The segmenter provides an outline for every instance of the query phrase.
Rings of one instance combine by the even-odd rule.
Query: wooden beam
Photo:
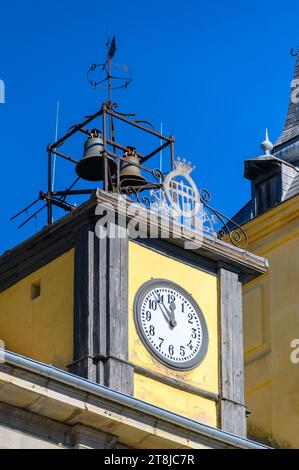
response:
[[[116,236],[111,238],[99,238],[96,234],[95,224],[91,224],[79,234],[75,244],[75,282],[74,315],[74,361],[69,367],[71,372],[129,395],[133,395],[133,365],[128,363],[128,238]]]
[[[229,270],[225,267],[220,265],[218,272],[219,306],[219,315],[220,349],[219,347],[220,369],[221,399],[220,412],[220,425],[223,430],[242,437],[246,437],[246,409],[244,401],[244,375],[243,342],[242,311],[242,292],[241,285],[238,274]]]

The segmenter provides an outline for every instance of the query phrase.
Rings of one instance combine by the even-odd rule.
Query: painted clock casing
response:
[[[173,282],[163,279],[153,279],[148,281],[140,287],[135,297],[134,306],[134,316],[135,324],[141,339],[150,353],[167,367],[178,370],[188,370],[196,367],[205,358],[208,347],[208,331],[204,316],[200,308],[191,295],[184,289]]]

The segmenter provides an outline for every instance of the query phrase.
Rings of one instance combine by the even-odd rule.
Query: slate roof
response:
[[[294,178],[292,183],[284,199],[285,200],[289,199],[299,194],[299,172]]]
[[[254,207],[254,200],[250,200],[240,209],[238,213],[233,216],[232,219],[236,224],[241,225],[245,224],[247,222],[253,218],[254,218],[255,214]],[[228,225],[229,227],[233,227],[233,225],[229,224]]]
[[[284,130],[276,142],[274,146],[273,154],[279,146],[283,145],[289,141],[294,139],[299,136],[299,102],[296,104],[292,98],[292,93],[291,93],[286,121]],[[296,59],[294,75],[293,80],[299,80],[299,52]],[[293,86],[292,89],[294,90],[298,86]],[[299,87],[298,89],[298,98],[299,96]]]

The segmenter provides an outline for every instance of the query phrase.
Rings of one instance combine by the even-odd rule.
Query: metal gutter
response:
[[[173,425],[183,427],[188,431],[192,431],[205,437],[221,443],[243,449],[268,449],[264,445],[233,435],[218,429],[207,426],[155,406],[119,392],[108,388],[102,385],[91,382],[83,378],[53,367],[5,350],[4,355],[5,363],[15,366],[57,381],[108,400],[110,400],[118,404],[149,415],[158,419],[164,420]]]

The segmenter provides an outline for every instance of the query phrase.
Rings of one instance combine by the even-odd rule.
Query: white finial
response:
[[[264,152],[264,155],[271,155],[272,150],[274,146],[271,142],[270,142],[268,134],[268,129],[266,129],[265,140],[261,143],[261,147]]]

